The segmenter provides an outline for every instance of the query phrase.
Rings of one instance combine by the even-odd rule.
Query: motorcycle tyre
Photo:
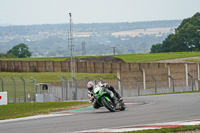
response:
[[[110,105],[104,97],[102,100],[102,102],[107,109],[111,112],[115,112],[115,109],[114,104],[112,108]]]
[[[120,111],[124,111],[126,108],[125,104],[122,102],[120,102],[121,106],[121,107]]]

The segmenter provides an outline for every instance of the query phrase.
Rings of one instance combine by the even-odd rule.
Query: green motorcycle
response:
[[[126,108],[124,103],[122,102],[124,101],[117,101],[116,98],[111,98],[110,94],[112,93],[112,92],[105,88],[106,87],[96,85],[94,88],[94,96],[96,101],[101,107],[105,107],[111,112],[115,112],[117,110],[123,111]]]

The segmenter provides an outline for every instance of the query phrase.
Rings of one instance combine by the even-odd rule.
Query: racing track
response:
[[[91,109],[82,111],[74,112],[62,112],[58,113],[59,116],[39,118],[35,118],[23,120],[12,121],[0,121],[0,133],[9,133],[13,132],[18,133],[63,133],[77,131],[106,128],[126,126],[137,125],[141,125],[159,123],[168,122],[188,120],[200,119],[200,93],[189,93],[187,94],[176,94],[164,95],[144,96],[129,98],[123,98],[127,105],[127,109],[124,111],[111,113],[104,108],[94,111]]]

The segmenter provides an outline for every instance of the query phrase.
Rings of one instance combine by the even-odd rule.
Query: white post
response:
[[[200,69],[199,71],[200,67],[199,69],[199,64],[197,65],[198,69],[197,67],[198,71],[197,69],[198,73],[198,80],[200,80]]]
[[[146,70],[142,69],[143,73],[143,84],[145,90],[146,88],[146,82],[145,71]]]
[[[7,100],[7,92],[0,92],[0,105],[7,105],[8,101]]]
[[[186,86],[188,86],[188,64],[185,64],[185,68],[186,76]]]
[[[171,87],[171,80],[169,76],[168,79],[169,87]],[[170,66],[168,66],[168,76],[172,75],[170,73]]]

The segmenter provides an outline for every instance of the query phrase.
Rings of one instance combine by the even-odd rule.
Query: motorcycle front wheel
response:
[[[120,111],[124,111],[126,108],[125,104],[122,102],[120,102],[120,107],[121,105]]]
[[[113,101],[109,101],[105,98],[103,98],[102,101],[103,105],[111,112],[115,112],[115,108],[112,102]]]

